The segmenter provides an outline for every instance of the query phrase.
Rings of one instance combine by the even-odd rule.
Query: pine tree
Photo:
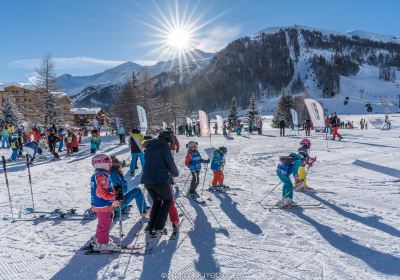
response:
[[[7,98],[1,112],[0,117],[0,123],[2,126],[6,124],[16,125],[20,124],[22,120],[22,116],[14,102],[10,99]]]
[[[287,127],[292,121],[292,119],[290,111],[294,104],[292,95],[288,94],[283,94],[278,104],[276,113],[274,115],[273,122],[273,126],[275,127],[279,127],[279,121],[284,120]]]
[[[57,125],[62,124],[61,111],[62,113],[62,111],[57,104],[56,97],[50,92],[48,92],[44,94],[44,124],[47,126],[53,124]]]
[[[121,119],[126,131],[131,131],[135,127],[139,125],[136,105],[140,105],[138,102],[138,98],[140,98],[141,94],[138,80],[134,72],[133,72],[130,80],[126,83],[116,101],[114,105],[112,106],[111,111],[113,117],[117,117],[121,118]]]
[[[236,98],[234,97],[233,97],[231,102],[231,106],[230,111],[228,118],[228,124],[231,128],[232,127],[236,124],[239,117],[238,115],[237,106]]]
[[[249,106],[248,117],[253,123],[254,124],[256,116],[260,115],[259,114],[259,111],[257,103],[257,99],[255,94],[254,92],[250,98]]]

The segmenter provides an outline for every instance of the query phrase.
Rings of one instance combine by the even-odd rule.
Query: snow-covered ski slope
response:
[[[187,219],[183,221],[178,240],[172,242],[163,237],[149,255],[140,256],[123,254],[86,256],[79,250],[95,233],[96,221],[69,221],[57,220],[30,222],[18,222],[0,221],[0,279],[168,279],[219,279],[400,279],[400,213],[399,208],[400,186],[400,163],[397,157],[400,150],[400,115],[389,116],[395,129],[387,131],[376,129],[379,115],[370,120],[370,130],[341,130],[344,138],[341,142],[326,141],[323,135],[312,135],[312,156],[317,156],[317,160],[308,177],[309,186],[319,189],[320,193],[310,194],[294,193],[294,200],[300,203],[321,203],[323,208],[266,211],[256,202],[279,183],[275,171],[279,156],[295,151],[302,136],[290,131],[291,136],[283,138],[267,124],[263,136],[216,136],[212,138],[212,146],[226,146],[228,150],[225,169],[226,185],[244,190],[233,190],[227,194],[203,192],[208,206],[202,206],[183,197],[176,199],[188,212],[194,223],[193,230]],[[36,209],[77,208],[79,214],[90,206],[89,179],[92,173],[88,143],[84,143],[78,155],[58,161],[38,162],[31,168]],[[32,206],[27,171],[23,161],[9,164],[9,179],[14,211]],[[124,220],[125,244],[143,245],[148,238],[144,235],[135,206]],[[118,146],[116,137],[103,137],[102,151],[117,155],[122,159],[129,159],[128,145]],[[181,172],[176,182],[177,195],[182,191],[189,172],[184,166],[185,151],[183,147],[175,157]],[[0,175],[0,216],[8,216],[10,212],[3,171]],[[198,140],[202,156],[206,157],[204,149],[210,147],[209,138],[179,137],[182,145],[191,140]],[[273,204],[280,198],[281,186],[264,200],[264,204]],[[118,238],[118,222],[111,229],[112,238]],[[212,176],[208,171],[205,187],[209,185]],[[138,183],[139,178],[132,179],[128,177],[132,186]],[[355,122],[362,116],[347,116]],[[8,154],[3,149],[0,154]]]

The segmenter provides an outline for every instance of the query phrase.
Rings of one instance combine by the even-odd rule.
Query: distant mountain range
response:
[[[68,74],[63,74],[57,78],[58,85],[67,93],[71,96],[75,97],[84,91],[87,92],[88,87],[94,88],[99,86],[104,87],[119,85],[123,84],[132,74],[132,72],[138,73],[145,67],[147,67],[148,71],[151,76],[155,76],[163,72],[169,71],[178,65],[179,65],[179,58],[172,60],[159,62],[151,66],[145,66],[129,61],[115,67],[93,75],[83,76],[75,76]],[[200,65],[206,65],[210,59],[214,56],[214,54],[195,49],[195,50],[189,52],[184,56],[188,59],[185,63],[189,64],[194,63]]]
[[[375,103],[374,112],[383,109],[377,105],[384,98],[396,98],[400,93],[400,37],[377,34],[363,31],[339,32],[296,25],[286,27],[269,27],[251,35],[234,40],[215,54],[195,50],[188,55],[189,59],[183,68],[179,68],[179,60],[160,62],[147,68],[154,81],[151,96],[155,97],[176,92],[184,93],[189,111],[201,108],[210,111],[226,110],[229,106],[232,97],[236,97],[240,107],[245,108],[251,95],[255,93],[260,102],[261,111],[266,114],[273,113],[280,96],[283,92],[298,94],[307,91],[309,95],[321,101],[327,110],[345,113],[365,113],[366,103]],[[143,66],[132,62],[128,62],[95,75],[78,77],[63,75],[58,78],[59,83],[73,98],[75,106],[98,106],[107,108],[118,95],[122,85],[133,71],[140,72]],[[342,101],[348,96],[347,106]]]

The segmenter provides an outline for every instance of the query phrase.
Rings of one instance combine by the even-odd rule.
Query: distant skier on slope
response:
[[[276,206],[284,208],[285,207],[295,206],[297,205],[293,200],[293,185],[289,175],[293,174],[295,181],[295,186],[298,186],[302,184],[302,180],[298,176],[298,170],[302,163],[302,159],[300,155],[296,153],[292,153],[288,155],[290,156],[285,156],[280,158],[281,163],[277,166],[277,174],[279,178],[283,184],[282,199],[277,202]]]
[[[333,129],[332,141],[336,139],[336,135],[341,141],[342,137],[338,131],[339,129],[340,121],[338,117],[337,116],[336,111],[330,119],[330,122]]]

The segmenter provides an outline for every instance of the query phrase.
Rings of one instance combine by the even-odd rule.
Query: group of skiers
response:
[[[83,131],[69,129],[65,131],[62,127],[57,127],[54,125],[49,126],[48,128],[36,126],[32,126],[29,130],[22,127],[16,127],[9,125],[7,125],[2,128],[1,137],[2,135],[2,148],[6,149],[10,148],[13,150],[9,161],[15,161],[19,158],[23,158],[28,157],[28,162],[33,165],[36,155],[43,158],[46,150],[53,155],[54,159],[59,159],[59,153],[63,151],[64,145],[66,148],[67,155],[78,152],[79,150],[79,144],[83,135]],[[98,139],[96,149],[98,149],[100,144]]]
[[[173,190],[173,179],[179,175],[174,159],[173,154],[179,152],[179,143],[171,128],[159,133],[158,137],[143,136],[138,128],[133,128],[129,141],[132,158],[130,168],[131,175],[135,176],[136,162],[140,158],[142,171],[141,179],[152,200],[151,208],[146,202],[142,191],[139,187],[130,189],[121,169],[121,162],[115,157],[104,154],[95,155],[91,160],[95,171],[91,178],[91,195],[92,211],[96,213],[98,220],[96,232],[96,243],[92,244],[92,250],[97,251],[117,251],[121,249],[118,245],[109,242],[109,231],[113,218],[118,217],[124,212],[129,212],[129,205],[134,199],[142,217],[151,216],[145,230],[154,238],[167,233],[165,226],[169,215],[174,235],[179,231],[179,218],[174,199]],[[223,146],[214,151],[213,159],[202,159],[198,150],[198,144],[192,140],[186,145],[187,153],[185,159],[185,164],[190,170],[192,178],[188,192],[186,196],[194,200],[200,197],[197,191],[200,181],[199,175],[203,164],[208,165],[211,161],[211,169],[215,174],[209,191],[219,191],[225,188],[223,170],[225,162],[224,156],[228,150]]]

